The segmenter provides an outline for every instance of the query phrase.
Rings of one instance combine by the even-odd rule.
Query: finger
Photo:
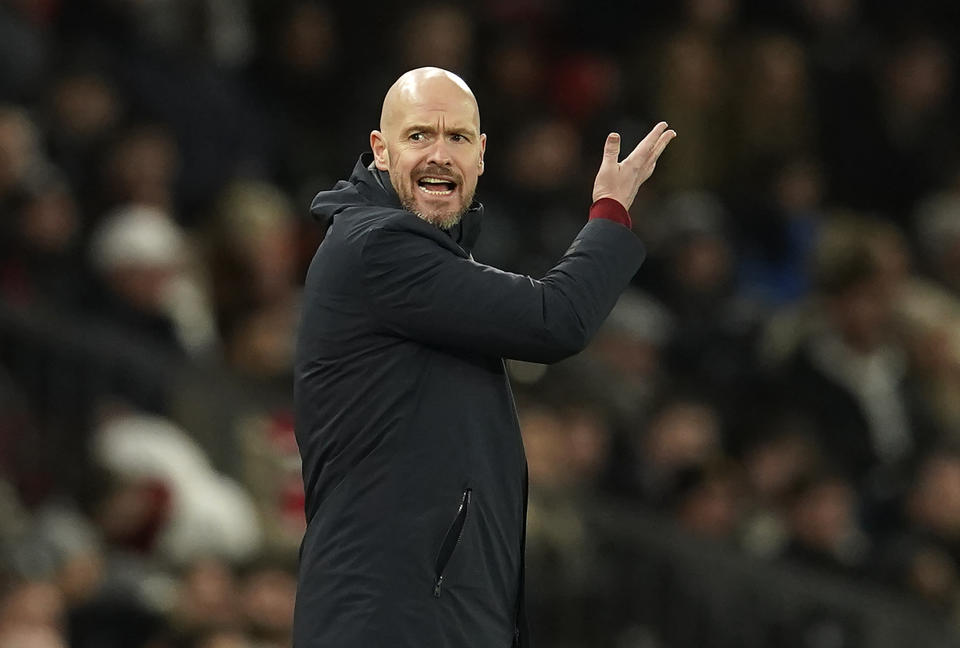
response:
[[[661,121],[655,125],[644,139],[643,141],[647,141],[652,144],[656,142],[663,133],[667,130],[668,126],[667,122]]]
[[[620,135],[617,133],[610,133],[607,137],[604,147],[603,159],[603,163],[607,163],[611,162],[615,164],[618,162],[620,149]]]
[[[654,146],[653,153],[653,159],[657,160],[663,152],[667,146],[677,135],[676,131],[671,129],[662,133]]]
[[[650,153],[663,133],[667,130],[668,126],[667,122],[661,121],[653,127],[644,139],[640,141],[636,147],[624,161],[625,164],[638,162]]]

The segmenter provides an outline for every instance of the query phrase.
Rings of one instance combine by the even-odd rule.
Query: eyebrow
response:
[[[403,129],[404,136],[416,132],[436,133],[437,129],[434,125],[424,124],[414,124]],[[472,127],[457,127],[445,129],[445,132],[457,134],[461,134],[475,137],[479,136],[477,130]]]

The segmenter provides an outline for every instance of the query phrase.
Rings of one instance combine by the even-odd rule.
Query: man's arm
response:
[[[592,217],[557,265],[540,280],[501,271],[458,256],[413,229],[393,228],[374,230],[367,235],[361,255],[362,271],[370,308],[381,321],[399,335],[437,346],[458,348],[516,359],[543,362],[556,361],[583,350],[643,261],[643,245],[625,225],[630,220],[626,213],[608,205],[610,197],[628,210],[641,184],[651,175],[658,157],[675,134],[661,121],[623,162],[618,162],[620,138],[616,133],[608,136],[593,193]],[[618,210],[626,220],[617,217]]]
[[[638,237],[620,224],[597,218],[587,224],[559,263],[540,280],[505,272],[453,254],[428,237],[411,230],[377,230],[369,233],[361,256],[369,305],[376,317],[398,335],[429,344],[530,361],[554,362],[580,351],[596,331],[642,262],[644,251]]]

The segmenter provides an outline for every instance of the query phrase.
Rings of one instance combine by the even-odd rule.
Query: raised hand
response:
[[[677,134],[673,129],[668,130],[667,122],[659,122],[622,162],[618,162],[620,150],[620,137],[618,133],[611,133],[606,140],[601,166],[595,180],[593,195],[594,202],[602,198],[612,198],[618,201],[628,210],[632,204],[639,188],[653,173],[657,160],[668,144]]]

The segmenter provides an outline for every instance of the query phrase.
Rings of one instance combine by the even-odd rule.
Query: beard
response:
[[[468,210],[473,201],[474,191],[464,193],[458,206],[446,208],[438,208],[424,207],[418,204],[416,192],[420,190],[414,178],[426,175],[450,179],[456,182],[457,190],[464,190],[463,178],[447,169],[433,165],[429,165],[423,168],[416,170],[406,179],[410,182],[395,182],[394,186],[403,207],[425,221],[441,229],[449,229],[456,225]],[[391,180],[400,176],[391,168],[390,174]]]

